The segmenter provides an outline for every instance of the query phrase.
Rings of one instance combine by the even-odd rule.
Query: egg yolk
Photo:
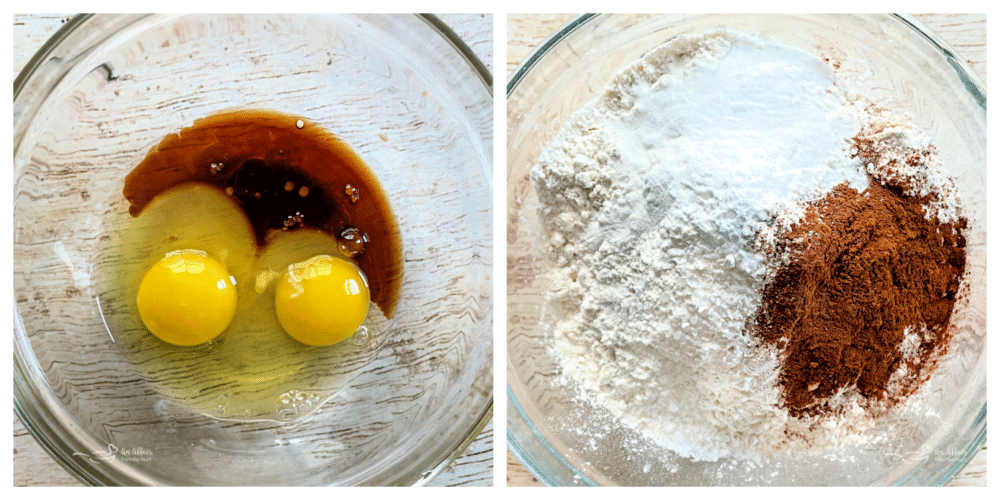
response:
[[[191,346],[204,343],[216,337],[226,329],[235,315],[237,300],[235,280],[220,263],[200,251],[184,250],[169,253],[148,270],[140,285],[137,298],[138,311],[143,322],[150,331],[165,342],[181,346]]]
[[[290,265],[283,279],[277,281],[275,301],[276,313],[282,327],[291,337],[304,344],[315,346],[325,346],[337,343],[354,333],[366,317],[370,299],[367,280],[357,267],[345,260],[325,255],[321,255],[300,263]]]

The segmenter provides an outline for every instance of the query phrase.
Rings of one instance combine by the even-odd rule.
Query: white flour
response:
[[[869,424],[862,410],[844,394],[845,416],[819,425],[806,419],[791,419],[779,405],[777,352],[752,348],[743,330],[760,304],[759,292],[765,270],[763,254],[755,250],[799,219],[802,203],[819,197],[845,181],[860,191],[868,185],[863,166],[850,159],[848,140],[863,128],[857,116],[860,106],[836,85],[834,74],[820,59],[801,50],[733,32],[719,31],[703,35],[680,37],[656,49],[617,75],[603,95],[575,114],[540,156],[532,172],[554,263],[552,301],[563,313],[552,334],[551,355],[560,363],[566,382],[579,386],[582,394],[661,446],[700,461],[729,456],[752,458],[771,453],[839,443]]]

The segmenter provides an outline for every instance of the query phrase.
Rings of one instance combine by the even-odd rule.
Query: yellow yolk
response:
[[[366,317],[370,299],[367,281],[361,272],[351,263],[345,260],[323,255],[290,266],[283,279],[279,280],[276,288],[275,305],[277,316],[284,330],[293,338],[304,344],[315,346],[325,346],[337,343],[354,333]]]
[[[148,270],[139,287],[137,302],[140,317],[150,331],[165,342],[182,346],[191,346],[201,344],[213,339],[226,329],[235,315],[237,300],[235,280],[221,264],[203,252],[192,250],[182,250],[169,253]]]

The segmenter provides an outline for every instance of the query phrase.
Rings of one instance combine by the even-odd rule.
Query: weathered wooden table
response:
[[[13,486],[77,486],[82,485],[53,460],[32,437],[15,413],[13,429]],[[491,421],[464,454],[429,484],[435,486],[493,486],[493,425]],[[14,14],[14,79],[34,54],[73,14]],[[438,16],[455,31],[485,65],[492,75],[494,71],[493,56],[493,14],[442,14]]]
[[[917,18],[929,27],[961,54],[985,84],[987,75],[986,56],[986,14],[915,14]],[[506,73],[508,78],[537,45],[576,14],[507,14],[507,42]],[[952,479],[949,486],[986,485],[986,442],[967,466]],[[519,463],[508,452],[507,459],[507,486],[540,486],[539,482]]]

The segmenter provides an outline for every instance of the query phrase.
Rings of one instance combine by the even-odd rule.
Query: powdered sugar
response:
[[[844,410],[838,418],[825,420],[793,419],[779,406],[777,352],[752,344],[744,331],[747,321],[760,305],[760,288],[767,272],[762,248],[797,221],[804,203],[845,182],[861,191],[868,183],[862,164],[853,159],[848,140],[869,127],[872,110],[838,87],[833,72],[816,57],[801,50],[746,35],[721,30],[698,36],[682,36],[658,47],[617,75],[603,95],[576,113],[541,154],[532,172],[553,263],[551,303],[563,312],[552,333],[551,355],[560,363],[566,382],[580,387],[581,395],[608,409],[619,421],[680,455],[708,461],[728,456],[754,458],[762,455],[843,443],[871,423],[848,388],[835,397]],[[919,185],[927,185],[929,159],[913,169]],[[896,137],[897,129],[883,127],[877,134]],[[955,200],[942,199],[942,215]]]

